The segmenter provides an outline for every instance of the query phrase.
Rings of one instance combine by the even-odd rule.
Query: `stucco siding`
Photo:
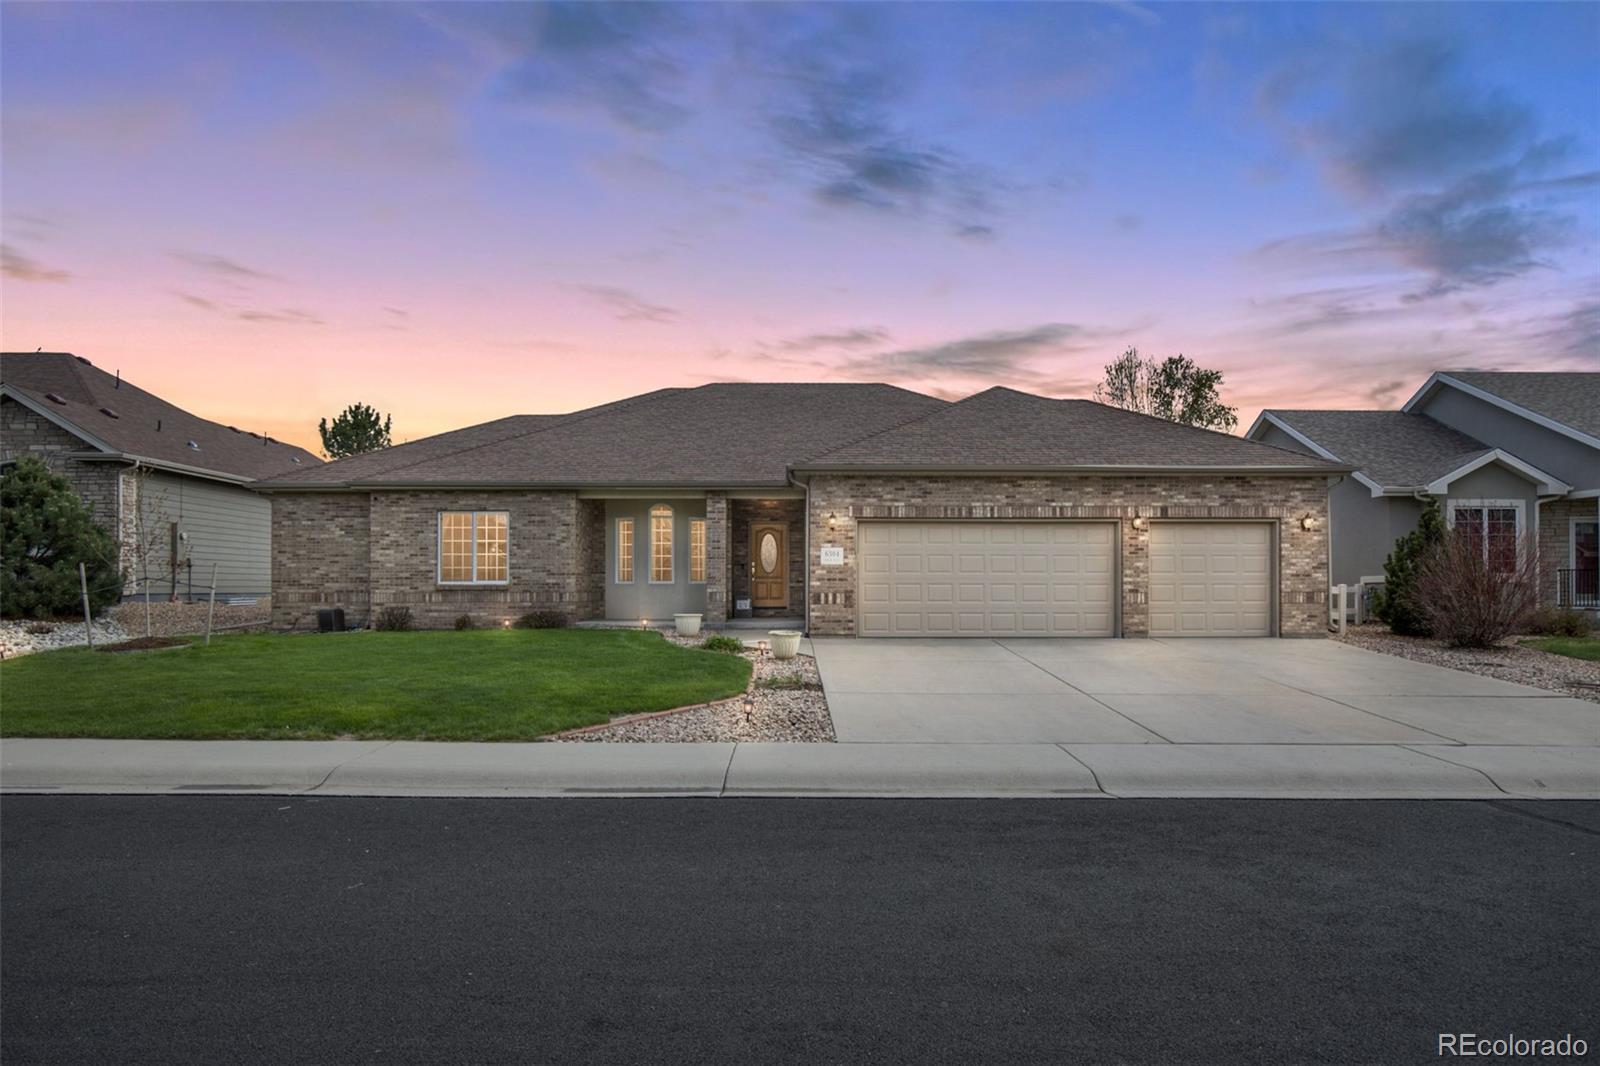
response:
[[[663,498],[659,499],[611,499],[605,501],[606,581],[604,595],[605,618],[616,620],[665,619],[676,613],[706,613],[708,581],[690,582],[690,520],[707,518],[706,500],[702,498]],[[669,584],[650,581],[650,509],[659,503],[673,509],[673,579]],[[618,582],[617,522],[624,518],[633,520],[633,578],[631,582]]]
[[[1364,577],[1382,575],[1384,563],[1394,546],[1396,540],[1414,528],[1422,510],[1422,503],[1413,497],[1373,496],[1368,488],[1349,477],[1330,489],[1332,582],[1355,585]]]
[[[1262,428],[1262,432],[1253,438],[1262,443],[1309,455],[1318,455],[1315,451],[1290,435],[1277,426],[1270,423],[1265,423]]]
[[[1427,402],[1413,409],[1480,440],[1491,447],[1499,448],[1581,490],[1600,488],[1600,450],[1551,430],[1452,387],[1441,387]]]

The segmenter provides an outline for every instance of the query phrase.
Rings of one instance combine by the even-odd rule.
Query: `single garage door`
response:
[[[867,636],[1110,636],[1114,633],[1115,523],[1023,522],[862,522],[858,529],[860,635]]]
[[[1153,636],[1270,636],[1272,621],[1273,578],[1272,555],[1273,530],[1270,523],[1152,522],[1150,540],[1150,631]]]

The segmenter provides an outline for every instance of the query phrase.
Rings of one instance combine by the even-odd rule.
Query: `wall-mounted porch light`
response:
[[[1147,526],[1147,519],[1141,516],[1137,516],[1132,519],[1132,527],[1138,530],[1144,530]]]
[[[1308,513],[1300,519],[1301,528],[1306,531],[1311,531],[1315,529],[1316,525],[1316,521],[1314,517]]]
[[[830,529],[836,528],[838,519],[836,513],[830,512],[827,520],[827,524]]]

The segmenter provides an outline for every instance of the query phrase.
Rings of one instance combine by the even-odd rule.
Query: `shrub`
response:
[[[43,635],[48,634],[54,631],[55,626],[48,622],[39,621],[28,624],[25,628],[25,632],[31,635]]]
[[[414,628],[414,620],[410,608],[401,606],[386,607],[379,611],[374,620],[374,629],[381,631],[407,631]]]
[[[723,635],[715,635],[705,638],[700,647],[706,650],[726,653],[739,654],[745,650],[742,641],[734,637]]]
[[[477,628],[476,623],[470,615],[463,614],[454,619],[454,628],[459,631],[462,630],[469,630]]]
[[[123,585],[116,543],[107,531],[94,523],[89,510],[73,491],[67,479],[53,473],[38,459],[26,456],[0,477],[0,614],[13,618],[42,618],[78,615],[82,610],[78,564],[86,567],[91,612],[96,614],[120,599]]]
[[[569,617],[562,611],[547,608],[530,611],[521,616],[516,623],[517,628],[534,629],[549,629],[566,628],[570,623]]]
[[[1519,545],[1515,560],[1498,567],[1488,560],[1481,540],[1462,529],[1451,530],[1435,550],[1423,560],[1415,575],[1414,597],[1433,634],[1454,647],[1490,647],[1514,633],[1524,632],[1538,609],[1539,569],[1535,545],[1530,537]]]
[[[1417,527],[1397,540],[1384,565],[1385,583],[1374,595],[1374,613],[1397,634],[1416,636],[1432,635],[1430,616],[1419,601],[1417,593],[1417,577],[1424,563],[1437,552],[1447,533],[1438,501],[1430,499],[1419,519]]]
[[[1528,633],[1546,636],[1586,637],[1594,627],[1586,614],[1572,609],[1547,606],[1539,609],[1533,615],[1528,625]]]
[[[758,679],[755,683],[755,687],[762,689],[775,690],[802,690],[808,687],[807,683],[804,678],[796,674],[776,675]]]

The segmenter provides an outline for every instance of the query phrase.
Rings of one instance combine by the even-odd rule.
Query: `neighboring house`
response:
[[[270,593],[270,504],[246,486],[262,477],[321,464],[310,452],[266,437],[201,419],[74,355],[62,353],[0,353],[0,463],[8,464],[23,456],[36,456],[68,479],[98,521],[118,539],[128,595],[147,566],[153,596],[185,596],[208,585],[215,563],[219,596],[230,599],[262,597]]]
[[[1547,603],[1597,610],[1597,525],[1600,521],[1600,373],[1538,373],[1439,371],[1398,411],[1266,410],[1249,429],[1248,438],[1355,466],[1355,473],[1330,491],[1332,581],[1345,584],[1382,579],[1384,561],[1396,539],[1414,527],[1426,499],[1438,500],[1451,527],[1471,529],[1487,555],[1511,561],[1522,543],[1535,543],[1544,567],[1542,594]]]
[[[408,607],[420,625],[449,626],[459,615],[501,625],[534,608],[558,610],[571,619],[665,620],[677,612],[700,612],[711,625],[742,614],[785,619],[816,634],[879,636],[1132,635],[1322,636],[1327,632],[1327,503],[1329,482],[1351,469],[1344,464],[1078,400],[1054,400],[998,387],[952,403],[882,384],[716,384],[666,390],[567,415],[513,417],[268,480],[257,487],[273,497],[273,620],[282,627],[312,627],[319,609],[341,607],[353,624],[386,607]]]

